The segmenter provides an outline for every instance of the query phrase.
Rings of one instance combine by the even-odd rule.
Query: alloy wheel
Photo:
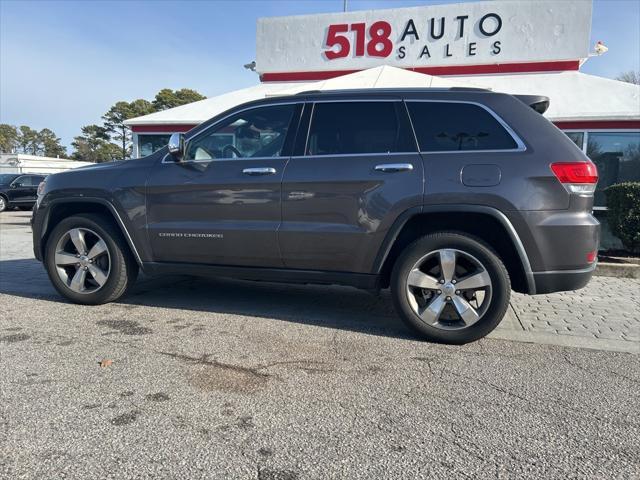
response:
[[[111,268],[111,260],[106,242],[94,231],[86,228],[72,228],[61,236],[56,246],[55,255],[55,263],[58,276],[69,289],[77,293],[87,294],[96,292],[107,282]]]
[[[486,312],[491,301],[492,283],[488,271],[477,258],[463,251],[455,249],[439,249],[429,253],[418,260],[407,275],[406,292],[409,303],[415,314],[424,322],[430,326],[444,330],[459,330],[467,328],[478,322]]]

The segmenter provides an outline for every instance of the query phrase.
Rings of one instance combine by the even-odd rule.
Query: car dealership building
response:
[[[544,95],[550,97],[550,106],[544,115],[566,133],[598,166],[600,178],[595,204],[597,209],[607,208],[602,189],[611,184],[626,181],[640,181],[640,86],[582,73],[579,68],[587,61],[607,61],[606,57],[589,59],[607,49],[590,45],[592,3],[584,0],[539,0],[535,2],[506,2],[498,1],[258,19],[255,70],[261,79],[258,85],[126,121],[133,131],[134,157],[145,156],[166,145],[170,133],[185,132],[202,122],[240,103],[270,96],[288,95],[307,90],[401,87],[478,87],[506,93]]]

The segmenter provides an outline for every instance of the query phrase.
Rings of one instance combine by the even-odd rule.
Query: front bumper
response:
[[[39,204],[36,204],[33,209],[31,220],[33,250],[35,258],[40,261],[43,261],[43,255],[41,246],[42,240],[42,236],[45,228],[44,223],[46,215],[44,213],[42,208],[39,208]]]

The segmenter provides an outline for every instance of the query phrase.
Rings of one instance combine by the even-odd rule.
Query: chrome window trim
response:
[[[458,100],[444,100],[422,99],[404,99],[413,128],[413,122],[409,110],[409,103],[413,102],[418,103],[448,103],[467,104],[474,105],[483,109],[487,112],[502,126],[515,142],[518,147],[509,149],[487,149],[465,150],[423,151],[417,139],[417,135],[414,127],[414,133],[420,154],[440,154],[463,153],[504,153],[523,152],[527,150],[526,144],[515,132],[495,111],[483,104],[474,101]]]
[[[274,160],[274,159],[286,161],[290,156],[279,156],[257,157],[228,158],[211,159],[193,160],[188,160],[180,162],[170,161],[164,161],[172,155],[167,152],[160,163],[169,164],[201,163],[222,162],[231,161],[235,162],[242,161],[258,160],[261,161]]]
[[[473,150],[457,150],[435,151],[420,151],[420,154],[424,155],[443,154],[457,154],[480,153],[517,153],[526,151],[526,147],[521,148],[509,149],[495,149]]]
[[[290,102],[279,102],[267,103],[248,107],[230,113],[214,123],[210,125],[200,132],[188,138],[185,135],[185,145],[194,139],[199,137],[218,125],[222,122],[236,115],[247,111],[265,107],[288,105],[295,105],[307,102],[303,101],[292,101]],[[162,159],[161,164],[190,163],[206,163],[214,161],[232,160],[236,161],[241,160],[257,159],[256,160],[268,158],[270,159],[277,158],[289,158],[284,156],[270,157],[250,157],[230,159],[218,159],[196,160],[183,160],[182,162],[166,161],[167,157],[171,154],[167,153]]]
[[[402,155],[419,153],[424,154],[487,153],[504,153],[523,152],[527,150],[526,144],[498,114],[485,105],[478,102],[462,100],[409,99],[398,96],[394,98],[359,98],[355,99],[339,98],[304,100],[267,103],[244,108],[224,116],[219,120],[191,137],[185,139],[185,143],[189,142],[211,130],[232,116],[251,110],[259,108],[284,105],[311,104],[311,112],[307,129],[304,151],[306,152],[316,103],[344,103],[367,102],[404,102],[418,150],[407,152],[354,153],[350,154],[310,155],[297,155],[290,158],[325,158],[329,156]],[[409,111],[408,102],[450,103],[469,104],[477,106],[488,112],[507,132],[518,146],[514,149],[455,150],[437,151],[421,151],[414,125]],[[179,163],[208,163],[214,161],[235,160],[247,160],[252,159],[261,160],[287,157],[277,156],[279,157],[251,157],[236,159],[185,160]],[[175,164],[176,162],[166,160],[170,154],[166,154],[161,161],[162,164]]]
[[[336,154],[318,155],[296,155],[291,157],[292,159],[309,158],[317,158],[340,157],[381,157],[414,155],[419,153],[416,151],[410,151],[408,152],[389,152],[367,153]]]

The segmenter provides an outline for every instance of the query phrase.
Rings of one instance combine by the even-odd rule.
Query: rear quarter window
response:
[[[429,102],[407,102],[419,146],[421,152],[500,150],[510,150],[518,148],[518,144],[506,129],[493,115],[483,108],[477,105],[465,103]]]

